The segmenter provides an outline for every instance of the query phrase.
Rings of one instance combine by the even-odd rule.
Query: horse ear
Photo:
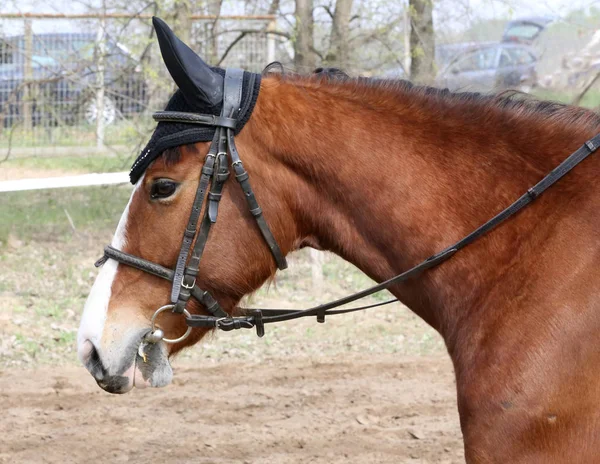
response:
[[[169,72],[185,98],[193,106],[217,106],[223,99],[223,77],[211,69],[200,57],[178,38],[165,22],[153,16],[153,25],[156,31],[163,60]]]

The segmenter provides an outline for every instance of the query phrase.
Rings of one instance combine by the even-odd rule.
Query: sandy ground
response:
[[[452,368],[440,336],[400,304],[331,318],[319,325],[311,318],[271,326],[261,340],[251,331],[238,331],[213,335],[175,359],[175,383],[167,388],[134,391],[121,397],[104,393],[75,359],[75,335],[84,303],[97,271],[92,264],[111,235],[122,208],[120,204],[109,227],[100,222],[73,230],[54,223],[39,226],[40,233],[15,225],[0,253],[0,463],[238,463],[242,464],[343,463],[464,463]],[[372,284],[360,271],[329,255],[323,265],[324,280],[317,286],[311,282],[311,265],[306,252],[290,256],[290,269],[279,275],[274,284],[255,293],[247,304],[258,307],[303,307],[334,299]],[[29,198],[38,205],[33,214],[43,214],[48,205],[63,208],[61,195],[32,193]],[[81,201],[98,214],[103,212],[93,201],[95,197],[81,197]],[[380,302],[387,294],[363,303]],[[105,190],[118,195],[119,189]]]
[[[7,369],[0,372],[0,399],[3,409],[0,424],[0,463],[138,462],[185,463],[455,463],[464,462],[450,361],[439,357],[406,357],[391,355],[351,355],[327,361],[314,361],[307,357],[272,360],[257,364],[246,362],[229,362],[211,366],[192,366],[187,360],[176,365],[174,384],[164,389],[136,390],[127,395],[115,396],[102,392],[82,367],[52,367],[29,370]]]

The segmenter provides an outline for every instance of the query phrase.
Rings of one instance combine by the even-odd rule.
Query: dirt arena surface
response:
[[[126,187],[32,192],[8,197],[9,203],[0,203],[0,215],[8,224],[0,222],[0,463],[182,463],[281,464],[464,463],[452,368],[442,338],[404,306],[398,304],[330,318],[323,325],[310,318],[269,325],[264,339],[247,330],[212,335],[174,360],[174,384],[164,389],[137,390],[119,397],[103,392],[76,359],[76,333],[84,303],[98,271],[92,265],[110,239],[130,192]],[[307,250],[290,255],[290,269],[279,274],[273,284],[256,292],[244,303],[256,307],[306,307],[343,296],[373,284],[359,271],[330,254],[325,256],[322,281],[315,285]],[[363,301],[366,305],[388,299],[385,293]],[[76,230],[68,223],[64,210],[72,217]]]
[[[457,463],[464,462],[450,361],[436,357],[406,357],[378,354],[340,357],[336,360],[289,359],[265,361],[261,364],[228,362],[212,366],[194,366],[187,362],[176,364],[174,384],[164,389],[136,390],[120,397],[102,392],[83,368],[72,367],[29,370],[10,369],[0,372],[0,398],[3,408],[0,424],[0,463],[157,462],[170,463]]]

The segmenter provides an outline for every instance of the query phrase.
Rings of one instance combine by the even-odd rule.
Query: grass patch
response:
[[[42,236],[45,242],[49,238],[54,239],[72,234],[72,230],[65,211],[70,215],[77,229],[84,231],[92,231],[100,229],[114,229],[131,193],[131,186],[108,186],[104,187],[91,187],[68,189],[61,189],[3,193],[0,205],[0,241],[6,243],[10,233],[19,240],[26,241]]]
[[[56,336],[53,339],[57,344],[71,346],[69,345],[74,345],[76,340],[76,332],[72,331],[70,332],[61,332]]]
[[[0,166],[11,168],[21,168],[43,170],[47,169],[71,171],[92,172],[115,172],[127,170],[132,163],[134,157],[133,155],[125,157],[121,156],[106,154],[96,154],[91,156],[79,156],[75,155],[65,156],[15,158],[4,161]]]
[[[32,191],[2,194],[0,205],[0,269],[0,315],[5,316],[4,333],[14,337],[0,344],[0,365],[22,366],[34,363],[74,362],[76,334],[83,306],[97,272],[92,265],[114,230],[131,193],[130,185]],[[64,210],[72,217],[77,230],[73,232]]]
[[[63,311],[64,306],[58,302],[50,302],[46,305],[39,305],[34,308],[35,314],[40,317],[52,318],[53,319],[58,319],[62,318],[64,314],[64,309]]]
[[[27,337],[20,333],[16,333],[15,336],[16,344],[31,357],[35,358],[40,348],[38,343],[30,338]]]

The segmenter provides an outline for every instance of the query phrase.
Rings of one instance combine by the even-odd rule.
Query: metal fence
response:
[[[174,87],[161,61],[157,44],[152,34],[149,16],[130,17],[123,15],[73,15],[69,17],[54,15],[0,15],[0,159],[21,154],[42,154],[69,151],[68,147],[104,150],[108,148],[132,151],[147,138],[151,121],[147,114],[164,106]],[[211,63],[258,71],[274,58],[274,38],[270,32],[274,18],[266,16],[215,17],[191,17],[190,45]]]

